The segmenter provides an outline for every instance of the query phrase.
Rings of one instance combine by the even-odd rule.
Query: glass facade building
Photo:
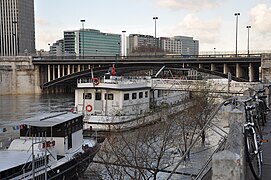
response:
[[[119,34],[103,33],[98,30],[90,29],[79,29],[81,30],[73,31],[65,31],[64,34],[64,54],[74,55],[78,56],[82,55],[87,56],[111,56],[120,55],[121,47],[121,35]]]
[[[0,56],[11,56],[22,55],[35,54],[35,33],[34,10],[34,0],[1,0],[0,3]]]

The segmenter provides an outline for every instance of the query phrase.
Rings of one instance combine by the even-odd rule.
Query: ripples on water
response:
[[[12,95],[0,96],[0,124],[3,123],[13,121],[21,120],[30,117],[32,117],[40,113],[46,112],[69,111],[74,105],[74,95],[72,94],[67,94],[55,95],[49,94],[51,95],[45,94],[47,95]]]

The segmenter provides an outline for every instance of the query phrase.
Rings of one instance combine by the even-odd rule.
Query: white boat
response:
[[[100,147],[96,140],[92,139],[83,139],[83,116],[78,114],[63,112],[61,113],[49,113],[26,119],[20,122],[20,135],[19,139],[14,139],[6,150],[0,150],[0,179],[70,179],[77,179],[87,168]]]
[[[84,129],[88,130],[91,128],[95,131],[110,131],[128,129],[140,126],[144,124],[150,123],[162,117],[158,112],[155,113],[154,109],[163,106],[174,106],[178,105],[182,107],[182,103],[189,97],[189,93],[184,91],[178,91],[169,89],[172,84],[167,84],[161,88],[154,84],[152,78],[148,76],[140,77],[129,77],[111,76],[107,73],[102,79],[94,78],[86,80],[87,79],[79,79],[75,93],[75,111],[80,114],[84,114]]]

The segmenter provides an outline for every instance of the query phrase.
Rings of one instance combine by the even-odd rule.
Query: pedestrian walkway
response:
[[[271,112],[269,112],[267,121],[266,125],[262,128],[264,128],[263,130],[264,138],[268,140],[268,142],[263,144],[263,169],[262,167],[263,173],[262,180],[271,180]],[[253,176],[250,171],[249,165],[247,165],[246,170],[247,170],[247,174],[245,179],[248,180],[252,180],[254,179]]]

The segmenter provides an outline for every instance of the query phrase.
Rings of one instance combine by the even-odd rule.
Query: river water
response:
[[[64,94],[52,95],[45,94],[47,95],[12,95],[0,96],[0,124],[8,122],[21,120],[26,118],[31,117],[43,112],[69,111],[74,105],[74,94]]]

